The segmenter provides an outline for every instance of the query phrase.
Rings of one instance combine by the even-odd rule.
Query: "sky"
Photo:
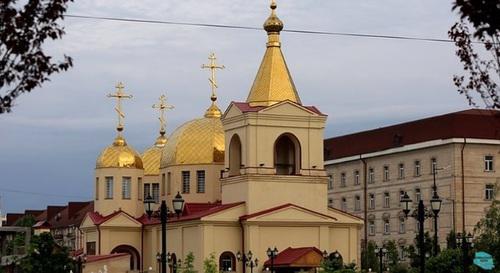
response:
[[[66,32],[62,40],[48,43],[45,48],[58,60],[66,53],[74,59],[74,67],[66,72],[51,76],[51,80],[31,93],[20,97],[12,113],[0,115],[0,205],[3,212],[20,212],[73,201],[92,199],[95,161],[101,150],[113,141],[117,119],[114,109],[115,101],[106,97],[120,80],[125,84],[125,90],[134,97],[124,102],[125,122],[125,136],[129,145],[141,152],[153,143],[158,134],[157,112],[151,107],[161,94],[167,94],[168,102],[176,107],[167,114],[167,130],[169,134],[185,121],[202,116],[210,101],[209,72],[201,69],[210,52],[215,52],[225,69],[218,72],[218,104],[223,111],[231,101],[245,101],[265,50],[266,35],[263,30],[243,30],[106,21],[66,18],[63,22]],[[452,81],[453,75],[461,72],[461,66],[455,54],[454,44],[290,33],[282,33],[282,49],[303,104],[315,106],[328,115],[325,138],[469,108],[465,99],[457,93]],[[448,29],[458,18],[451,10],[451,1],[417,0],[354,1],[350,0],[278,0],[277,14],[288,29],[425,37],[446,39]],[[147,0],[81,0],[70,3],[68,14],[261,27],[269,12],[269,0],[185,0],[169,1]]]

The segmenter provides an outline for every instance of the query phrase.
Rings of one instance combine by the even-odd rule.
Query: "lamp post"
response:
[[[469,271],[469,248],[473,245],[472,241],[473,237],[471,233],[465,234],[465,231],[463,234],[459,233],[457,233],[457,244],[461,245],[462,249],[462,255],[463,261],[462,259],[464,269],[463,273],[468,273]]]
[[[166,205],[166,201],[162,200],[160,207],[161,234],[162,238],[161,243],[162,251],[160,255],[160,259],[161,273],[166,273],[167,267],[167,261],[166,238],[166,228],[168,212],[168,209]],[[178,217],[182,211],[184,203],[182,196],[178,193],[172,201],[173,208]],[[145,198],[144,202],[146,213],[150,219],[153,213],[152,205],[157,201],[149,195]]]
[[[275,258],[278,254],[278,250],[275,246],[272,250],[269,246],[266,252],[266,253],[268,257],[271,261],[271,273],[274,273],[274,260]]]
[[[84,264],[86,263],[87,259],[87,258],[86,254],[82,254],[72,258],[76,266],[76,273],[81,273],[83,272]]]
[[[438,215],[441,209],[442,201],[439,196],[437,190],[436,180],[436,176],[438,168],[433,163],[433,195],[430,201],[433,214],[434,222],[434,247],[433,245],[434,251],[432,255],[437,256],[439,251],[438,246]]]
[[[244,268],[246,267],[250,267],[251,271],[251,273],[253,273],[253,268],[257,266],[258,266],[258,260],[257,258],[253,259],[253,253],[250,251],[249,250],[247,254],[242,253],[238,251],[237,254],[237,260],[242,262]]]
[[[375,253],[379,258],[379,273],[382,273],[383,271],[383,258],[387,253],[387,249],[383,247],[378,247],[374,250],[375,252]]]

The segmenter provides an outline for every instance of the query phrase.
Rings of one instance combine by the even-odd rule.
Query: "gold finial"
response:
[[[123,125],[123,120],[125,116],[122,110],[122,99],[129,99],[133,97],[132,95],[125,94],[124,90],[124,86],[122,82],[120,82],[115,86],[116,90],[116,93],[112,94],[108,94],[107,97],[114,98],[118,99],[117,100],[117,104],[115,108],[114,108],[118,115],[118,123],[117,128],[116,128],[119,133],[120,134],[123,130],[124,126]]]
[[[267,31],[269,35],[275,34],[275,35],[280,33],[284,26],[283,22],[277,17],[276,12],[277,5],[275,0],[272,0],[270,6],[271,10],[271,14],[267,19],[264,24],[264,29]],[[273,42],[270,36],[270,41],[268,42]]]
[[[200,67],[203,69],[209,69],[211,73],[209,80],[212,92],[211,97],[212,104],[211,105],[207,110],[205,114],[205,117],[219,117],[221,116],[221,112],[220,110],[215,103],[217,99],[217,96],[216,91],[218,87],[216,77],[216,70],[219,69],[223,69],[226,67],[223,65],[218,65],[216,62],[216,58],[217,60],[215,53],[211,53],[208,58],[210,60],[209,64],[204,64]]]
[[[153,105],[152,108],[157,109],[159,110],[159,114],[160,114],[159,118],[160,124],[160,135],[163,136],[166,132],[166,124],[165,111],[167,110],[174,109],[174,106],[172,105],[167,104],[165,95],[161,95],[159,98],[159,102],[158,103]]]

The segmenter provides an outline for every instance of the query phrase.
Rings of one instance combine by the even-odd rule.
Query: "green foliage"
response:
[[[343,268],[345,269],[341,269],[334,271],[332,272],[334,273],[356,273],[356,270],[354,269]]]
[[[434,273],[459,273],[463,272],[462,265],[462,253],[460,249],[446,249],[441,252],[435,257],[431,257],[426,260],[426,271]]]
[[[194,260],[195,258],[193,253],[191,252],[189,252],[183,262],[182,271],[180,272],[185,273],[197,273],[197,272],[194,268]]]
[[[409,269],[407,265],[402,263],[398,263],[391,265],[389,268],[391,273],[408,273],[409,271]]]
[[[386,259],[388,267],[389,266],[393,265],[398,264],[399,260],[399,255],[397,246],[395,241],[394,240],[390,240],[384,246],[387,250]]]
[[[477,224],[474,230],[476,237],[474,241],[475,245],[475,249],[478,251],[483,251],[487,252],[492,255],[496,262],[496,266],[500,268],[500,205],[500,201],[493,201],[484,218],[481,219]]]
[[[204,273],[218,273],[218,267],[216,261],[215,254],[213,253],[211,253],[208,258],[206,258],[203,262],[204,269]]]
[[[447,236],[446,240],[447,242],[447,248],[450,249],[456,249],[457,247],[457,240],[456,233],[452,230]]]
[[[361,254],[362,264],[362,268],[366,270],[370,269],[374,270],[379,268],[378,258],[375,253],[376,246],[375,242],[371,241],[368,242],[368,246],[367,250],[363,249]],[[365,267],[366,264],[366,269]]]
[[[62,248],[56,245],[50,233],[42,233],[42,234],[33,236],[27,256],[21,260],[21,264],[22,272],[27,273],[45,273],[49,272],[54,273],[66,273],[73,268],[73,263],[66,248]]]

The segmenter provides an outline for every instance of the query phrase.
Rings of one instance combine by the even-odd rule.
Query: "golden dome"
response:
[[[161,168],[172,165],[191,164],[209,164],[217,162],[224,162],[224,132],[220,116],[220,109],[214,109],[214,103],[207,111],[204,118],[195,119],[185,123],[176,129],[170,137],[168,142],[163,150],[161,158]]]
[[[103,168],[130,168],[143,169],[143,163],[140,156],[132,147],[128,146],[124,138],[119,134],[115,139],[112,145],[109,146],[104,149],[99,156],[96,162],[96,169]]]
[[[144,167],[144,175],[159,175],[160,164],[161,158],[162,150],[165,146],[167,142],[167,138],[163,135],[160,135],[157,139],[154,145],[149,148],[144,152],[142,156],[142,160]]]
[[[270,7],[272,11],[271,15],[268,18],[265,22],[263,26],[265,30],[269,33],[278,33],[282,30],[284,26],[283,22],[279,19],[275,12],[276,7],[277,9],[277,5],[273,0]]]

